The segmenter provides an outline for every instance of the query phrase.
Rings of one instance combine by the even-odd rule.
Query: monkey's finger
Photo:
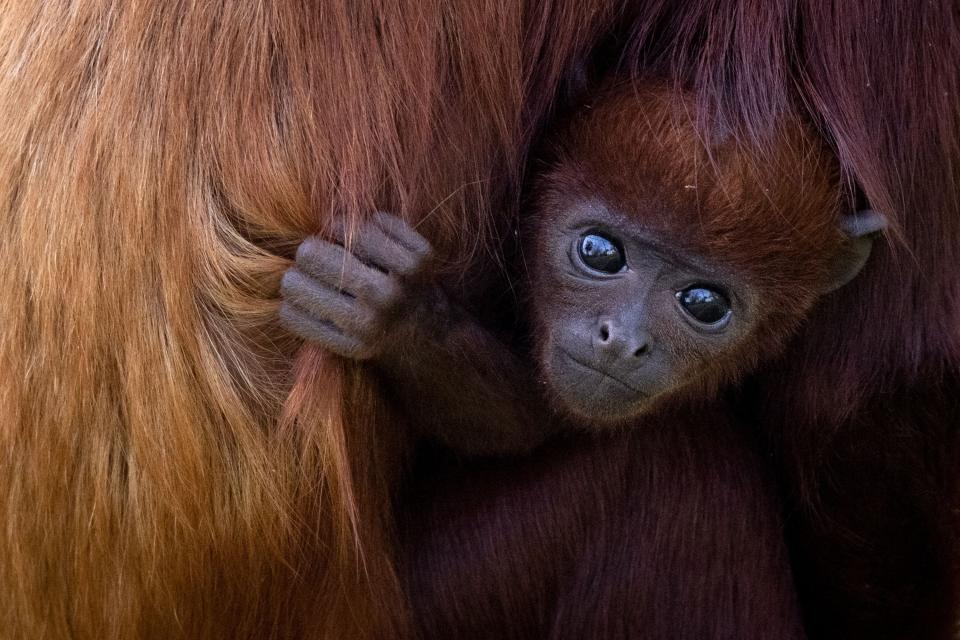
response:
[[[329,351],[344,357],[352,359],[367,359],[373,356],[371,348],[362,341],[354,337],[345,335],[338,330],[334,325],[317,320],[288,302],[284,302],[279,313],[281,324],[287,329],[299,337],[318,344]]]
[[[380,211],[374,214],[372,219],[382,230],[409,250],[422,258],[426,258],[431,254],[432,248],[428,240],[417,231],[404,219],[389,213]]]
[[[316,237],[310,237],[301,244],[297,251],[296,258],[297,268],[305,274],[336,289],[379,307],[390,305],[396,300],[400,292],[397,283],[383,272],[364,263],[341,246],[324,241]]]
[[[370,332],[374,327],[376,318],[372,311],[355,298],[309,277],[295,268],[291,268],[283,276],[280,289],[283,299],[318,320],[326,321],[351,334]]]
[[[350,238],[346,238],[342,226],[336,224],[332,230],[334,237],[345,245],[349,244],[350,252],[354,254],[365,263],[392,275],[407,276],[415,273],[421,262],[421,257],[389,235],[374,221],[368,221],[354,234]]]

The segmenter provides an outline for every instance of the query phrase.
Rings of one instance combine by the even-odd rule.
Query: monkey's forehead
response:
[[[812,137],[799,120],[787,119],[768,136],[748,143],[730,138],[717,142],[703,129],[711,124],[697,121],[691,96],[656,83],[648,87],[622,85],[599,95],[558,137],[556,162],[541,182],[552,195],[550,207],[562,207],[567,202],[596,199],[674,242],[685,243],[697,250],[735,262],[766,260],[796,262],[796,251],[811,248],[816,256],[833,250],[843,237],[838,231],[842,193],[838,164],[822,142]]]
[[[815,196],[822,192],[834,194],[841,190],[839,163],[826,146],[799,117],[787,113],[767,131],[746,140],[740,139],[727,130],[719,131],[712,116],[697,109],[693,95],[662,83],[620,84],[604,89],[554,140],[562,163],[578,163],[600,188],[605,187],[623,198],[631,197],[639,201],[654,193],[662,199],[683,202],[693,197],[712,197],[718,189],[723,192],[720,198],[739,203],[750,197],[769,199],[773,207],[805,199],[804,194]]]
[[[635,222],[666,237],[695,240],[702,244],[718,238],[748,242],[754,237],[775,236],[786,242],[801,242],[805,239],[828,240],[839,231],[841,191],[837,183],[814,167],[798,165],[784,166],[779,176],[766,172],[758,176],[751,165],[718,167],[704,166],[694,172],[676,162],[635,154],[630,162],[622,155],[597,162],[597,155],[566,154],[540,181],[541,207],[555,211],[567,208],[571,203],[601,201],[610,209]]]

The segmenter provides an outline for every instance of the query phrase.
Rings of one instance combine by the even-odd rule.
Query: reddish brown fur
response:
[[[865,619],[882,629],[886,611],[944,630],[958,585],[948,572],[956,562],[956,432],[945,400],[956,397],[960,336],[958,137],[960,42],[955,5],[941,0],[908,10],[893,2],[642,1],[613,12],[607,2],[417,2],[127,3],[97,0],[62,3],[17,0],[0,3],[0,286],[0,511],[5,525],[0,544],[0,627],[8,637],[382,637],[393,633],[402,617],[389,557],[387,452],[401,434],[365,372],[304,348],[290,377],[295,345],[275,327],[276,286],[293,246],[335,214],[356,218],[380,206],[414,218],[449,262],[445,275],[474,284],[499,268],[483,248],[508,219],[528,138],[547,112],[566,69],[614,26],[631,42],[629,59],[698,87],[706,106],[718,105],[726,127],[744,141],[802,103],[834,138],[845,173],[896,225],[901,244],[877,257],[862,288],[827,305],[791,360],[785,388],[791,423],[772,430],[787,469],[786,480],[806,510],[792,531],[805,561],[824,548],[836,554],[804,578],[811,620],[843,615],[838,636]],[[902,518],[883,501],[891,486],[922,532],[902,554],[885,526]],[[861,578],[870,561],[885,562],[883,598]],[[840,587],[830,606],[813,597],[826,581]],[[912,588],[917,558],[931,579]],[[822,488],[828,480],[840,483],[825,503]],[[931,611],[913,615],[926,598]],[[484,286],[467,285],[482,300]]]

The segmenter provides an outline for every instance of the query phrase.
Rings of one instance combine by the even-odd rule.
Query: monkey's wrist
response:
[[[418,292],[411,302],[406,313],[396,319],[392,328],[384,338],[381,349],[380,361],[387,369],[416,368],[420,360],[434,360],[434,354],[444,351],[457,325],[465,320],[466,314],[453,303],[447,293],[441,287],[428,287]]]

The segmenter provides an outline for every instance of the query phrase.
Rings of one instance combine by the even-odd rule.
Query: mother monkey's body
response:
[[[811,329],[810,350],[795,357],[770,431],[798,511],[790,521],[791,544],[802,557],[802,595],[808,619],[841,636],[894,633],[947,637],[956,609],[956,428],[950,419],[960,353],[956,264],[960,263],[957,166],[959,56],[955,2],[941,0],[907,12],[898,4],[855,0],[834,6],[815,0],[759,7],[754,1],[490,3],[409,2],[131,3],[92,0],[64,3],[24,0],[2,4],[0,25],[0,333],[0,628],[11,637],[393,637],[404,633],[404,610],[391,562],[390,493],[402,432],[366,371],[303,349],[293,386],[288,374],[298,346],[275,324],[279,280],[301,238],[344,216],[355,221],[379,205],[416,220],[442,258],[443,276],[484,300],[483,274],[498,272],[482,243],[507,227],[529,134],[543,123],[565,73],[610,30],[618,30],[631,58],[693,87],[725,116],[726,127],[742,138],[802,104],[808,105],[838,147],[844,168],[876,209],[889,216],[905,247],[880,254],[854,300],[837,300],[836,321]]]

